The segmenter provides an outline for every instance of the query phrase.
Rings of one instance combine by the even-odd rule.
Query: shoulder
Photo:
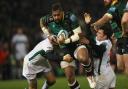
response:
[[[107,46],[105,47],[107,48],[111,48],[112,46],[112,44],[110,40],[106,40],[102,43]]]
[[[52,15],[48,15],[50,14],[43,16],[40,18],[40,23],[45,25],[53,21],[53,19]]]
[[[70,12],[66,12],[65,15],[65,19],[68,19],[72,21],[73,22],[77,21],[78,20],[76,15],[74,13]]]
[[[115,5],[114,5],[110,6],[110,7],[107,11],[107,13],[112,14],[116,12],[117,8]]]

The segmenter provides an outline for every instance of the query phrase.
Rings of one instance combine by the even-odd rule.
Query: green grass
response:
[[[0,81],[0,89],[25,89],[25,87],[29,86],[27,85],[27,81],[25,80],[9,80],[7,81]],[[121,75],[117,75],[117,80],[116,89],[128,89],[128,76]],[[67,81],[66,81],[65,77],[59,77],[61,78],[57,78],[57,80],[56,84],[52,87],[49,89],[69,89],[67,85]],[[81,77],[77,77],[78,80],[81,86],[81,89],[90,89],[88,85],[88,83],[86,79],[82,76],[83,77],[79,76]],[[44,79],[38,79],[38,89],[41,89],[42,84],[44,81]]]

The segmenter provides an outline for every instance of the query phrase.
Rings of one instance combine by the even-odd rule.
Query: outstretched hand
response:
[[[60,44],[64,44],[65,40],[65,39],[63,35],[59,35],[61,36],[57,37],[57,43]]]
[[[58,45],[57,38],[55,35],[51,35],[53,36],[49,36],[48,39],[50,40],[51,44],[56,45]]]
[[[89,24],[90,23],[92,18],[91,18],[90,14],[86,13],[84,13],[84,19],[86,24]]]

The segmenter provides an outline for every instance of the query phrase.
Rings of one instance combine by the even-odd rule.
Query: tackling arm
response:
[[[80,39],[79,34],[82,33],[81,27],[79,26],[73,30],[73,32],[74,34],[67,39],[66,39],[64,43],[67,44],[69,43],[78,41]]]
[[[104,16],[97,21],[90,26],[102,27],[100,26],[102,26],[113,18],[114,17],[110,14],[108,13],[107,12]]]
[[[46,36],[48,37],[50,34],[50,33],[46,25],[46,21],[45,23],[44,18],[41,18],[40,21],[40,25],[41,29]]]

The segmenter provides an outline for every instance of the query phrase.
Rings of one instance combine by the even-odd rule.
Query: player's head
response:
[[[110,24],[106,23],[108,24],[106,24],[98,29],[97,33],[96,36],[97,34],[97,39],[100,41],[107,39],[110,39],[112,35],[112,32]]]
[[[105,7],[106,6],[114,4],[118,2],[118,0],[104,0]]]
[[[54,19],[55,22],[58,22],[62,20],[63,18],[63,10],[60,3],[56,3],[52,5],[52,15]]]

